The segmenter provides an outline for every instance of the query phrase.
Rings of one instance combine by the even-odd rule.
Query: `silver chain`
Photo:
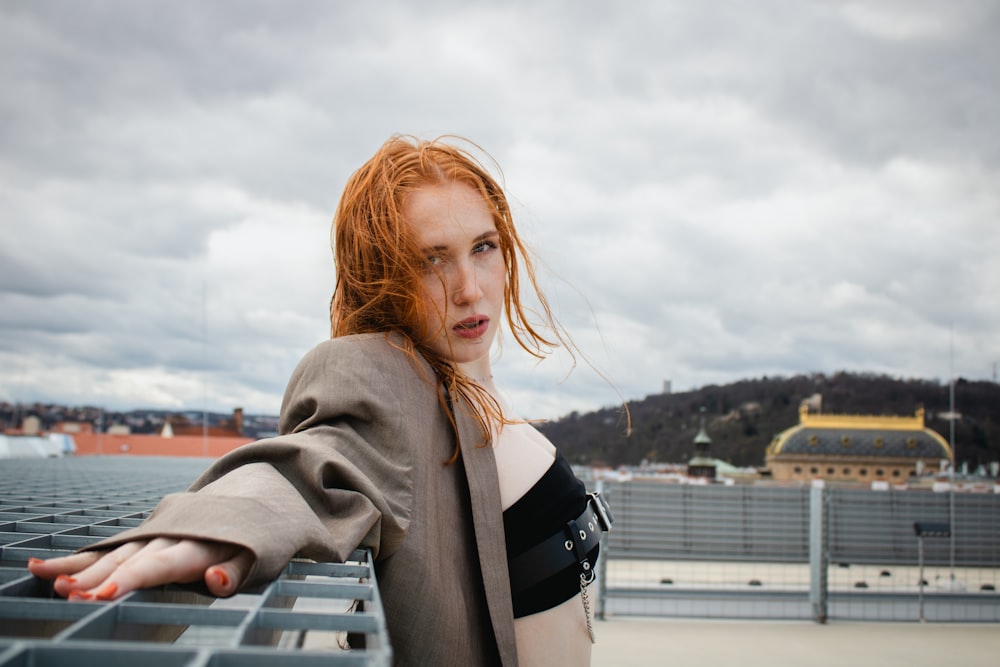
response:
[[[586,573],[580,573],[580,583],[581,597],[585,613],[587,627],[589,636],[592,644],[596,643],[591,618],[591,613],[587,586],[593,581],[593,577],[588,581]]]

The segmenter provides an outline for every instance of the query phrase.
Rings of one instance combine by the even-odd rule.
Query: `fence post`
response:
[[[810,570],[810,587],[809,598],[812,610],[813,620],[818,623],[823,624],[827,621],[827,597],[828,591],[827,576],[828,546],[826,516],[826,492],[822,485],[815,485],[810,488],[809,552]]]
[[[924,576],[924,560],[923,537],[953,537],[950,523],[914,522],[913,526],[918,542],[918,553],[919,575],[918,586],[919,590],[918,605],[918,616],[920,622],[926,622],[924,611],[924,589],[925,585]]]
[[[597,566],[597,586],[594,615],[595,619],[601,620],[605,620],[605,613],[607,592],[607,580],[606,575],[609,556],[608,549],[608,538],[606,533],[601,537],[600,544],[600,551]],[[610,501],[604,480],[597,480],[595,484],[595,490]]]

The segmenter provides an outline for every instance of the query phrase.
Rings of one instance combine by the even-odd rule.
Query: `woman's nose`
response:
[[[455,276],[455,282],[453,285],[453,299],[455,304],[459,305],[477,302],[481,295],[478,283],[478,277],[476,269],[471,263],[464,263],[459,266]]]

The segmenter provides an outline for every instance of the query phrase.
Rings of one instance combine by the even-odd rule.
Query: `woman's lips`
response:
[[[474,316],[461,321],[452,328],[453,331],[457,336],[468,339],[475,339],[482,338],[488,330],[490,319],[484,316]]]

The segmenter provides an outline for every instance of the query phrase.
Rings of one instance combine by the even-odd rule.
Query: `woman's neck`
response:
[[[490,387],[493,383],[493,374],[489,364],[479,363],[471,363],[467,364],[458,364],[459,371],[468,378],[485,387]]]

